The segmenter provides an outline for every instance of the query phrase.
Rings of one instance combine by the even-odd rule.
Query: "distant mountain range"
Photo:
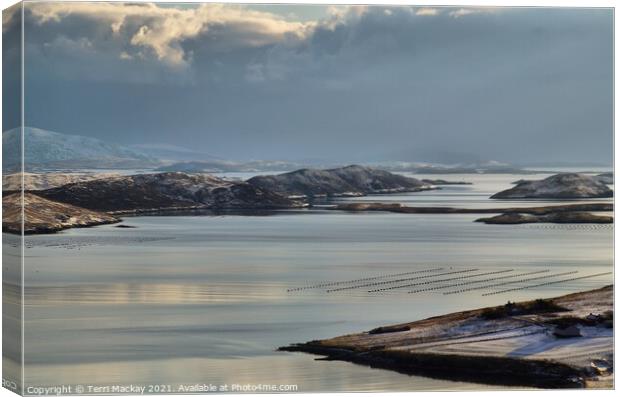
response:
[[[280,161],[263,160],[240,162],[227,160],[202,152],[175,145],[156,143],[133,144],[124,146],[105,142],[99,139],[77,135],[71,135],[27,126],[24,130],[25,171],[75,170],[86,169],[123,169],[140,168],[155,169],[159,171],[177,171],[194,173],[209,172],[241,172],[288,171],[302,167],[302,164]],[[6,172],[15,172],[21,167],[21,130],[17,128],[3,132],[3,167]]]
[[[26,126],[24,130],[24,159],[26,170],[76,168],[130,168],[153,167],[159,164],[158,159],[124,146],[107,143],[95,138],[76,135],[70,135]],[[18,128],[3,132],[3,166],[6,171],[17,170],[21,162],[21,130]]]
[[[220,160],[211,160],[209,161],[184,161],[162,166],[156,169],[157,171],[170,172],[205,173],[240,172],[260,172],[264,171],[273,172],[283,172],[301,168],[305,166],[304,164],[291,162],[282,161],[260,160],[244,162],[240,162]]]
[[[223,172],[282,172],[291,171],[303,168],[318,168],[322,169],[339,167],[344,165],[337,163],[329,163],[320,165],[297,162],[261,160],[241,162],[218,160],[208,161],[183,161],[165,165],[156,169],[157,171],[172,172],[204,173]],[[479,164],[462,164],[450,165],[410,162],[375,162],[366,164],[374,168],[392,172],[406,172],[420,174],[508,174],[534,174],[540,171],[527,170],[496,162],[490,162]]]
[[[181,146],[161,143],[146,143],[142,144],[136,144],[128,145],[127,147],[136,152],[152,157],[156,158],[162,161],[172,162],[187,161],[209,161],[220,162],[224,160],[222,159],[203,152],[186,148]]]
[[[24,130],[25,138],[25,161],[26,171],[39,171],[101,169],[148,169],[161,172],[212,173],[239,172],[286,172],[305,168],[328,169],[346,166],[345,158],[341,161],[302,161],[256,160],[237,161],[219,158],[207,153],[177,145],[148,142],[123,146],[84,136],[65,134],[27,126]],[[497,174],[534,174],[542,171],[529,170],[495,161],[454,164],[440,164],[423,162],[385,161],[383,162],[367,162],[363,164],[373,168],[393,172],[405,172],[419,174],[469,174],[474,173]],[[3,165],[5,172],[14,172],[19,170],[21,162],[20,128],[3,132]]]
[[[386,162],[371,164],[375,167],[394,172],[408,172],[420,174],[477,174],[527,174],[538,173],[538,171],[528,170],[503,163],[495,161],[488,161],[476,163],[443,164],[433,163],[406,162]]]
[[[315,168],[324,169],[345,166],[340,163],[310,164],[299,162],[260,160],[241,162],[218,160],[209,160],[207,161],[182,161],[164,165],[156,169],[157,171],[172,172],[202,173],[227,172],[283,172],[296,170],[304,168]],[[490,161],[478,164],[438,164],[414,162],[373,162],[364,164],[373,168],[393,172],[405,172],[417,174],[536,174],[542,172],[537,170],[528,170],[497,162]]]

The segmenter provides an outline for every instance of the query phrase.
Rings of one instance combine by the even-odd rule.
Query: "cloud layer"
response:
[[[25,3],[28,116],[31,125],[128,143],[145,140],[199,146],[217,156],[241,158],[347,157],[355,161],[385,158],[443,160],[463,155],[509,161],[566,160],[611,160],[612,96],[612,11],[601,9],[539,9],[391,7],[330,7],[322,20],[299,19],[257,7],[209,4],[181,7],[166,7],[150,4],[94,3]]]
[[[62,25],[67,18],[81,19],[95,24],[96,33],[102,40],[107,34],[109,40],[114,40],[131,50],[119,52],[120,59],[129,59],[133,56],[145,57],[147,54],[171,66],[184,66],[191,60],[191,55],[184,50],[182,43],[187,40],[209,35],[211,29],[224,27],[237,37],[227,44],[254,47],[277,43],[287,40],[302,40],[312,28],[312,23],[289,22],[272,14],[248,9],[239,6],[215,4],[205,4],[183,9],[158,6],[154,4],[90,3],[52,3],[31,4],[26,6],[35,23],[40,26],[51,24]]]

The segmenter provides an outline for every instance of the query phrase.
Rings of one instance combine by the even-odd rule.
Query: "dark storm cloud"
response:
[[[321,158],[357,161],[382,159],[456,161],[464,157],[518,162],[537,161],[611,161],[612,149],[612,12],[600,9],[445,9],[340,7],[331,11],[325,20],[297,22],[242,7],[201,7],[183,10],[150,6],[130,6],[81,3],[79,10],[68,5],[26,11],[27,121],[29,125],[124,143],[163,142],[188,146],[228,158]]]

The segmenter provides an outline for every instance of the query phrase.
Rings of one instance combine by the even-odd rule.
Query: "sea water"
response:
[[[174,393],[181,385],[293,385],[301,392],[332,391],[395,391],[480,389],[485,386],[411,376],[337,361],[316,361],[313,355],[275,351],[279,346],[367,330],[379,326],[416,320],[439,314],[526,299],[549,297],[609,285],[613,278],[608,275],[484,296],[484,292],[499,291],[524,284],[517,284],[446,295],[452,288],[409,294],[414,287],[370,294],[367,287],[334,292],[319,288],[289,291],[298,287],[418,271],[461,272],[512,274],[542,271],[572,274],[557,279],[612,271],[613,246],[611,225],[490,225],[474,222],[481,214],[438,214],[348,213],[326,210],[296,210],[249,216],[228,215],[148,216],[126,218],[123,223],[136,228],[118,228],[113,225],[68,230],[52,235],[26,236],[25,256],[25,373],[27,386],[65,385],[103,387],[123,385],[170,387]],[[444,205],[464,208],[551,204],[556,202],[495,201],[487,198],[523,175],[431,175],[423,177],[468,181],[474,185],[445,186],[437,191],[346,199],[352,201],[400,202],[409,205]]]

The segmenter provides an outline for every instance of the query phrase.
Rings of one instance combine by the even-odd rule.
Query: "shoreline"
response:
[[[613,224],[614,216],[600,215],[595,215],[590,212],[613,212],[613,203],[590,203],[532,207],[481,208],[476,209],[448,207],[415,207],[405,206],[398,203],[390,204],[376,203],[352,203],[340,204],[328,209],[352,212],[387,212],[407,214],[500,214],[492,217],[475,219],[476,222],[499,225],[510,225],[530,223],[582,224]]]
[[[496,213],[509,214],[517,213],[537,215],[546,215],[557,212],[613,212],[613,203],[593,203],[554,205],[527,207],[481,208],[432,207],[414,207],[402,205],[398,203],[390,204],[374,202],[372,203],[354,203],[338,204],[328,209],[353,212],[380,211],[411,214],[492,214]]]
[[[459,355],[444,355],[421,353],[406,353],[395,351],[383,350],[364,352],[340,348],[332,348],[315,345],[310,342],[304,345],[293,345],[278,348],[278,351],[306,353],[325,357],[315,359],[319,361],[344,361],[373,368],[388,370],[411,376],[421,376],[434,379],[502,386],[527,387],[549,389],[569,389],[585,387],[581,371],[568,365],[541,360],[524,360],[512,358],[471,356]]]
[[[537,222],[568,223],[613,223],[613,217],[604,217],[585,214],[578,217],[557,217],[564,214],[575,214],[583,212],[613,212],[613,203],[591,203],[529,207],[483,208],[425,207],[411,207],[398,204],[370,203],[347,203],[337,204],[332,207],[319,207],[317,208],[332,211],[359,212],[386,212],[412,214],[529,214],[538,216]],[[182,206],[113,211],[94,211],[54,201],[38,198],[45,203],[39,206],[38,210],[44,210],[46,206],[70,207],[73,217],[81,211],[85,214],[97,214],[106,221],[99,220],[94,221],[70,223],[64,223],[60,226],[56,220],[50,221],[49,228],[40,222],[34,227],[29,227],[27,221],[25,234],[50,234],[72,228],[81,228],[113,223],[119,223],[123,221],[122,217],[157,215],[166,215],[185,214],[198,211],[241,214],[245,212],[254,213],[267,213],[271,211],[312,209],[312,206],[299,206],[288,208],[267,207],[263,208],[250,208],[246,209],[218,207],[204,205]],[[5,216],[3,220],[3,232],[14,234],[21,234],[21,230],[14,225],[19,225],[18,219],[10,219]],[[3,203],[5,214],[11,210],[10,206],[16,204],[6,200],[12,196],[3,196]],[[511,220],[507,222],[497,221],[496,224],[532,223],[531,220],[524,222],[516,222]],[[493,223],[492,218],[478,220],[478,222]],[[558,219],[563,221],[553,222],[553,215]],[[38,197],[35,193],[26,195]]]
[[[457,312],[412,322],[381,327],[366,332],[280,347],[277,351],[300,352],[323,356],[320,360],[336,360],[390,370],[409,375],[417,375],[440,379],[497,385],[556,389],[561,388],[606,388],[613,379],[613,329],[609,329],[609,323],[590,319],[588,312],[601,312],[613,307],[613,286],[547,299],[510,304],[511,312],[503,313],[508,305]],[[583,335],[572,338],[561,338],[555,334],[562,323],[573,322],[579,326]],[[522,355],[515,354],[515,351],[524,351]],[[593,348],[592,341],[600,344]]]
[[[2,232],[17,235],[51,234],[71,228],[85,228],[100,225],[120,223],[122,220],[110,214],[86,209],[68,204],[53,201],[31,194],[26,194],[22,196],[18,194],[3,196],[3,219]]]

